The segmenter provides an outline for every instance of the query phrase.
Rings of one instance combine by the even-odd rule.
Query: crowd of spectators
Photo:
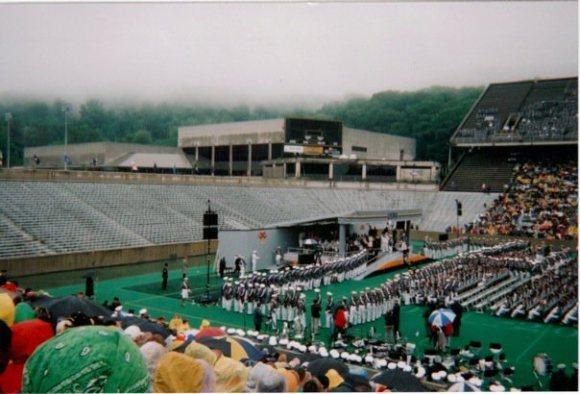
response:
[[[577,209],[578,203],[578,187],[577,164],[573,162],[554,164],[539,162],[534,163],[529,162],[521,165],[516,165],[512,181],[505,192],[499,196],[475,222],[468,226],[467,230],[473,235],[497,235],[526,236],[551,240],[569,240],[577,237],[578,225]]]
[[[489,384],[503,387],[498,376],[502,361],[482,358],[474,365],[467,349],[455,354],[447,366],[439,355],[426,355],[423,359],[403,355],[398,359],[390,353],[382,359],[379,355],[350,354],[335,348],[329,352],[319,346],[306,346],[295,341],[287,341],[289,353],[262,340],[268,337],[254,332],[212,327],[209,321],[203,321],[199,329],[191,327],[188,321],[177,315],[167,321],[164,317],[153,318],[147,311],[125,310],[120,299],[116,298],[100,307],[103,313],[95,316],[79,312],[62,315],[48,307],[41,306],[47,295],[21,288],[2,272],[2,292],[0,296],[0,327],[2,342],[0,348],[0,392],[94,391],[119,392],[268,392],[381,391],[389,388],[369,379],[368,372],[360,365],[369,365],[374,368],[410,372],[417,377],[436,383],[441,382],[454,383],[453,379],[469,380],[480,386],[487,376]],[[518,272],[530,273],[531,280],[514,290],[517,297],[507,297],[506,302],[518,301],[511,306],[524,305],[523,317],[545,320],[556,307],[562,315],[576,300],[577,273],[570,262],[567,251],[543,254],[531,249],[524,242],[509,242],[472,251],[399,275],[377,288],[365,290],[364,295],[367,308],[378,300],[388,306],[369,319],[387,313],[401,302],[456,307],[465,291],[497,281],[503,275]],[[236,357],[198,341],[198,334],[207,329],[218,329],[229,335],[250,336],[260,356]],[[350,363],[346,371],[330,369],[321,372],[310,367],[321,354],[323,359],[342,359]],[[73,299],[93,303],[82,293],[78,293]],[[349,302],[340,302],[347,320]],[[436,350],[439,345],[439,337],[434,335]],[[451,334],[439,330],[443,338]],[[461,370],[461,364],[469,367],[469,371]]]

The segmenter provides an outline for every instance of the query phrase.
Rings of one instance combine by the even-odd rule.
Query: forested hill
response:
[[[445,163],[447,152],[447,143],[452,132],[458,125],[481,92],[482,88],[464,88],[458,89],[436,87],[413,92],[401,92],[391,91],[378,93],[369,98],[356,98],[326,105],[317,110],[282,109],[261,107],[251,109],[245,106],[223,108],[198,105],[174,104],[144,105],[110,105],[94,100],[90,100],[77,107],[73,107],[69,117],[69,142],[117,141],[177,146],[177,126],[261,119],[289,116],[309,116],[342,120],[349,127],[413,137],[418,139],[418,159],[436,160]],[[64,143],[64,101],[47,102],[35,100],[6,100],[0,101],[0,147],[5,154],[6,124],[3,113],[12,112],[11,130],[12,164],[17,165],[22,163],[23,147]]]

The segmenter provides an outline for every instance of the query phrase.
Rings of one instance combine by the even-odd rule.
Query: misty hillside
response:
[[[418,139],[417,159],[436,160],[444,164],[447,156],[447,143],[450,136],[481,92],[481,88],[455,88],[435,87],[414,92],[402,92],[390,91],[378,93],[369,98],[355,98],[325,105],[317,110],[286,110],[277,108],[257,107],[251,109],[247,106],[226,107],[177,104],[111,105],[94,100],[90,100],[77,107],[73,107],[68,119],[69,143],[104,141],[128,142],[177,146],[177,130],[178,126],[274,118],[286,116],[309,116],[342,120],[349,127],[413,137]],[[11,131],[12,165],[22,164],[23,147],[64,143],[64,101],[47,102],[36,100],[4,100],[0,105],[0,114],[12,113]],[[3,115],[0,124],[0,145],[5,154],[6,124]]]

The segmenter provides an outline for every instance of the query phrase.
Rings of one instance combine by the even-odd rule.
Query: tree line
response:
[[[68,143],[107,141],[177,146],[177,131],[179,126],[266,119],[289,116],[312,117],[341,120],[349,127],[417,138],[417,160],[435,160],[445,164],[447,153],[447,144],[450,136],[481,92],[482,88],[458,88],[434,87],[413,92],[388,91],[375,94],[369,98],[355,98],[327,104],[316,110],[273,108],[261,106],[252,108],[244,105],[229,107],[179,104],[134,104],[110,105],[94,99],[88,100],[80,105],[71,107],[62,100],[49,101],[37,100],[16,100],[4,99],[0,101],[0,113],[2,117],[0,124],[0,145],[2,153],[6,155],[6,139],[7,123],[3,114],[11,113],[10,129],[11,133],[11,165],[21,165],[24,147],[62,144],[64,140],[64,111],[68,107]]]

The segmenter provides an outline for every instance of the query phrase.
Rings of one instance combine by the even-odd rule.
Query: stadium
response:
[[[23,167],[0,170],[0,300],[2,325],[17,339],[20,327],[38,338],[37,347],[54,333],[63,343],[77,330],[90,341],[111,335],[88,326],[118,326],[126,335],[127,356],[139,345],[150,371],[120,391],[142,391],[149,377],[167,390],[158,380],[164,357],[185,368],[192,358],[210,360],[216,371],[216,391],[251,391],[251,383],[280,379],[286,392],[316,384],[348,391],[446,391],[459,384],[474,390],[577,390],[578,329],[577,211],[578,189],[577,166],[577,78],[489,84],[449,139],[449,171],[442,177],[437,161],[415,161],[416,139],[347,128],[339,119],[292,118],[179,127],[178,147],[101,143],[25,148]],[[3,391],[66,391],[65,386],[31,383],[30,374],[41,373],[58,347],[42,346],[42,351],[9,361],[0,381]],[[194,390],[183,382],[178,391]],[[306,371],[312,383],[305,384]]]

